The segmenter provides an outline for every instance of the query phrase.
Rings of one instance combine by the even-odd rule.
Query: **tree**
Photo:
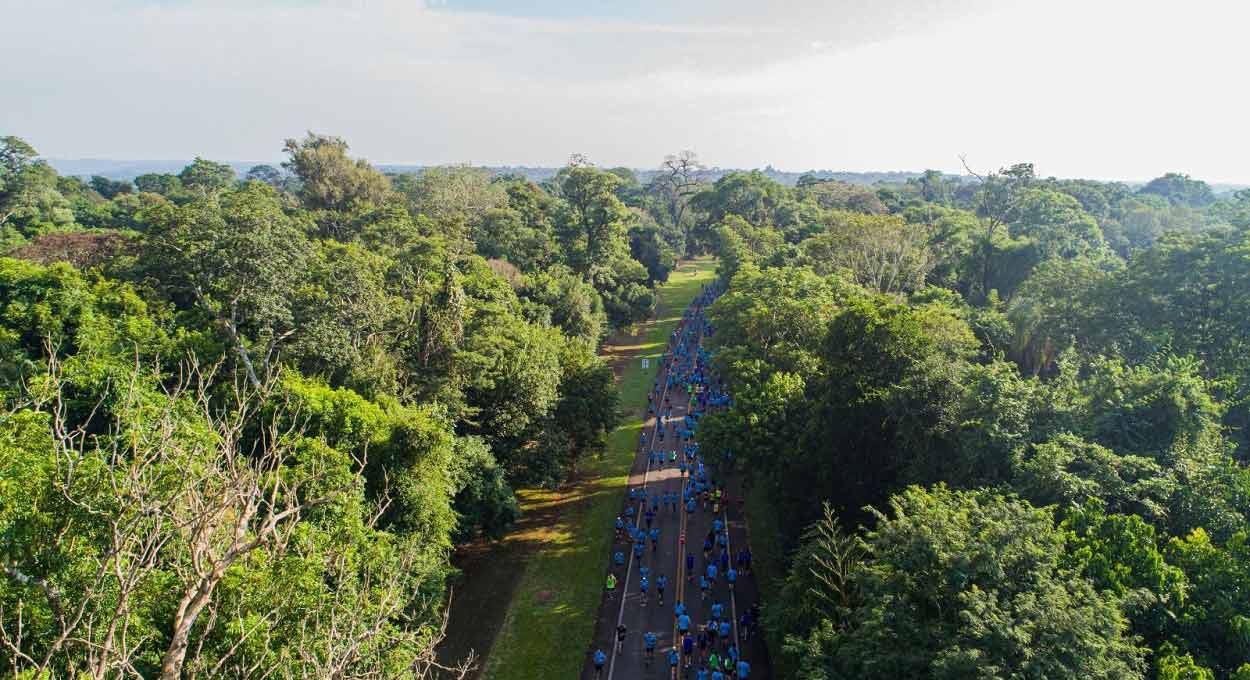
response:
[[[276,188],[283,188],[287,182],[287,178],[283,171],[271,165],[265,164],[256,165],[249,169],[244,178],[249,181],[260,181]]]
[[[1205,207],[1214,202],[1215,198],[1209,186],[1203,181],[1191,179],[1189,175],[1180,173],[1168,173],[1152,180],[1140,189],[1140,193],[1160,196],[1175,204],[1181,204],[1196,207]]]
[[[225,333],[251,383],[256,387],[274,371],[277,350],[299,330],[294,325],[293,302],[309,256],[309,244],[301,229],[282,211],[273,188],[255,182],[223,196],[204,196],[183,207],[168,206],[151,216],[152,227],[145,245],[144,259],[156,279],[185,304],[197,305]]]
[[[928,491],[912,487],[890,500],[891,514],[878,513],[876,528],[865,535],[869,557],[851,578],[863,602],[852,611],[849,631],[832,637],[827,657],[808,660],[800,677],[894,678],[899,677],[969,678],[1143,678],[1143,651],[1133,643],[1115,597],[1095,590],[1087,580],[1064,572],[1059,563],[1065,537],[1054,528],[1051,512],[988,491],[954,492],[941,487]]]
[[[235,181],[235,171],[231,166],[206,160],[197,156],[194,161],[180,172],[178,177],[182,185],[187,188],[208,193],[218,192],[229,188]]]
[[[488,171],[466,166],[446,166],[426,169],[417,175],[403,175],[395,181],[396,189],[405,196],[414,214],[427,216],[437,224],[439,233],[452,244],[466,243],[470,236],[481,231],[481,225],[487,214],[505,208],[509,200],[505,186],[495,182]]]
[[[916,290],[923,286],[927,275],[936,262],[929,245],[930,233],[927,225],[910,223],[897,216],[862,215],[848,212],[830,211],[825,233],[805,240],[799,245],[803,255],[801,262],[824,274],[845,269],[859,285],[885,293],[898,293]]]
[[[692,223],[686,216],[692,198],[704,186],[699,178],[701,173],[706,169],[693,151],[684,150],[678,153],[666,156],[648,189],[660,200],[665,215],[673,226],[679,229],[683,236],[684,254],[689,257],[695,254],[695,242],[691,235]]]
[[[590,281],[594,270],[609,267],[612,261],[626,254],[626,225],[629,219],[629,212],[614,193],[620,181],[616,176],[593,167],[569,167],[562,170],[557,178],[560,194],[565,204],[557,219],[556,232],[571,267]]]
[[[63,402],[71,388],[54,361],[25,406],[6,410],[0,422],[0,464],[24,474],[20,487],[0,479],[0,534],[6,537],[0,563],[5,581],[0,587],[0,671],[22,677],[114,677],[129,674],[174,680],[187,674],[348,676],[363,677],[404,666],[417,675],[434,665],[432,625],[438,617],[421,593],[444,577],[421,544],[376,529],[386,499],[373,506],[362,497],[361,468],[364,463],[290,428],[279,398],[274,410],[265,409],[275,385],[255,393],[246,382],[215,383],[213,372],[188,363],[181,378],[161,386],[159,373],[140,366],[118,383],[109,414],[93,409],[85,420],[72,420]]]
[[[183,188],[181,179],[177,175],[169,174],[148,173],[135,177],[134,184],[138,192],[156,193],[169,198],[179,194]]]
[[[133,189],[131,182],[124,180],[114,180],[97,175],[91,178],[90,182],[90,186],[105,199],[111,199],[118,195],[130,193]]]
[[[342,138],[319,135],[310,131],[303,140],[286,139],[283,150],[289,157],[282,165],[299,180],[298,194],[308,208],[315,210],[347,211],[356,203],[380,204],[391,191],[390,181],[363,159],[353,160],[347,156],[348,144]]]
[[[991,287],[991,273],[999,236],[1017,217],[1024,190],[1030,187],[1036,179],[1032,163],[1021,163],[995,173],[989,173],[983,176],[972,171],[964,161],[964,166],[980,183],[973,198],[976,213],[982,223],[982,230],[978,237],[980,253],[980,274],[975,292],[982,298],[988,297]]]

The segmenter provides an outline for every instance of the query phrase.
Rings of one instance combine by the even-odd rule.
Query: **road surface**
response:
[[[704,538],[713,527],[712,509],[701,506],[693,513],[687,513],[683,505],[674,512],[661,504],[653,525],[662,531],[656,551],[648,538],[642,559],[634,559],[629,536],[613,542],[612,553],[620,551],[626,555],[625,567],[614,566],[611,554],[601,556],[605,567],[604,580],[609,569],[619,578],[616,591],[604,595],[591,648],[587,651],[583,679],[590,680],[596,677],[593,661],[595,651],[601,649],[610,657],[599,680],[687,677],[681,664],[673,674],[666,651],[679,644],[673,606],[678,599],[685,603],[693,620],[692,631],[709,620],[712,604],[719,601],[734,624],[734,638],[745,659],[751,663],[750,680],[770,678],[766,650],[758,636],[745,640],[737,624],[743,609],[757,602],[758,592],[753,575],[740,575],[732,593],[722,576],[705,600],[700,597],[699,576],[706,568],[702,547]],[[639,450],[629,481],[629,487],[646,491],[634,505],[642,527],[643,499],[653,494],[682,493],[683,479],[677,465],[666,460],[661,466],[652,465],[649,454],[653,450],[682,450],[683,445],[670,433],[663,443],[656,440],[658,417],[648,415],[643,428],[648,434],[648,446]],[[726,482],[729,503],[724,503],[719,516],[729,529],[730,555],[735,555],[748,541],[746,518],[738,516],[738,486],[732,478]],[[680,395],[664,391],[670,400],[674,419],[681,420],[689,411],[689,401],[684,388],[674,386]],[[639,589],[639,567],[650,567],[651,586],[644,606]],[[616,626],[622,622],[629,631],[620,653],[613,654]],[[658,639],[653,659],[644,653],[643,635],[650,630]],[[685,563],[687,547],[695,554],[694,582],[687,581]],[[661,606],[655,582],[661,573],[670,581]],[[662,386],[672,365],[667,355],[659,375]],[[695,678],[696,662],[688,677]],[[623,498],[622,513],[630,499]],[[614,527],[604,526],[603,531],[614,532]]]

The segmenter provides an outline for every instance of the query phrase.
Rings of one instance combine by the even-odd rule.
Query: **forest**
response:
[[[703,443],[751,480],[750,518],[757,552],[772,556],[773,595],[765,606],[765,628],[780,678],[1250,678],[1250,453],[1246,433],[1250,410],[1250,190],[1217,197],[1204,182],[1173,173],[1134,189],[1122,184],[1040,178],[1027,163],[957,182],[934,173],[874,190],[803,180],[791,191],[751,174],[725,178],[694,198],[703,217],[695,233],[717,256],[729,291],[712,307],[714,363],[736,401],[729,411],[709,416]]]
[[[442,633],[453,547],[508,531],[520,485],[557,485],[602,448],[619,415],[613,371],[597,354],[606,337],[649,318],[657,286],[683,257],[711,253],[727,291],[709,310],[713,366],[735,401],[701,425],[702,449],[751,484],[747,508],[767,585],[763,623],[777,678],[1250,678],[1250,190],[1216,195],[1203,181],[1172,173],[1142,185],[1039,177],[1027,162],[958,179],[935,172],[866,187],[808,174],[788,187],[755,170],[706,179],[694,153],[669,155],[644,183],[628,168],[601,169],[579,155],[544,182],[459,165],[390,175],[351,155],[345,140],[311,133],[284,143],[286,162],[237,175],[229,165],[198,158],[180,172],[124,179],[60,177],[26,140],[0,137],[0,649],[0,674],[15,677],[424,677],[440,665],[431,651]]]
[[[543,185],[460,166],[390,177],[350,155],[343,139],[312,134],[285,142],[286,163],[254,168],[241,178],[224,164],[198,158],[177,174],[143,174],[132,181],[58,176],[29,143],[11,136],[0,140],[0,530],[0,674],[9,677],[422,677],[438,664],[430,650],[441,634],[451,547],[505,531],[516,515],[515,485],[558,484],[587,456],[599,454],[618,417],[613,371],[596,354],[607,333],[634,325],[652,312],[655,282],[665,280],[683,241],[657,221],[665,190],[576,160]]]

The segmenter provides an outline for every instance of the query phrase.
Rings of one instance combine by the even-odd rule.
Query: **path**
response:
[[[662,530],[657,550],[652,550],[649,539],[642,559],[634,559],[629,537],[612,542],[612,553],[622,551],[628,557],[625,567],[614,567],[611,554],[602,556],[604,563],[620,579],[616,592],[606,596],[597,620],[595,636],[581,677],[587,680],[595,679],[592,655],[599,648],[609,655],[609,662],[602,675],[603,680],[628,680],[673,677],[666,652],[679,643],[673,606],[677,600],[685,602],[693,621],[692,630],[710,619],[712,603],[720,601],[733,624],[733,637],[752,667],[751,680],[770,677],[766,651],[760,638],[743,639],[736,623],[742,610],[757,601],[758,591],[753,577],[740,575],[734,593],[729,590],[722,577],[705,600],[700,597],[699,578],[706,567],[701,542],[713,527],[714,517],[710,508],[688,513],[682,507],[673,512],[661,505],[654,524]],[[652,494],[682,493],[684,479],[676,464],[651,465],[650,453],[656,449],[682,451],[682,445],[671,436],[664,442],[657,442],[658,416],[648,415],[642,425],[649,434],[648,446],[639,449],[629,481],[630,487]],[[730,480],[731,497],[719,516],[728,528],[731,556],[748,541],[745,518],[738,516],[735,480]],[[679,398],[665,391],[664,395],[671,398],[674,419],[680,420],[689,412],[690,402],[683,389]],[[649,597],[645,607],[641,602],[639,571],[642,566],[651,569]],[[613,654],[616,625],[623,623],[629,629],[621,653]],[[644,653],[643,636],[648,630],[656,634],[658,641],[653,659]],[[670,581],[662,606],[659,602],[655,582],[661,573]],[[695,566],[693,581],[686,580],[686,547],[693,551]],[[672,364],[667,358],[659,379],[663,386]],[[646,506],[641,499],[633,504],[639,517]],[[687,676],[679,666],[676,677],[696,677],[693,671]],[[610,525],[602,530],[612,532]]]

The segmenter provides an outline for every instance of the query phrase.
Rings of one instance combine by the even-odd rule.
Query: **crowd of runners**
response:
[[[622,612],[611,643],[595,649],[592,658],[596,678],[601,678],[612,654],[619,655],[631,644],[641,645],[644,669],[668,669],[670,677],[694,680],[750,680],[751,666],[740,645],[755,633],[760,609],[757,602],[738,610],[734,589],[739,577],[750,574],[752,558],[749,548],[732,549],[727,521],[728,490],[705,461],[695,435],[702,415],[732,403],[721,382],[709,374],[709,354],[701,342],[715,331],[702,314],[721,292],[719,285],[708,285],[685,313],[679,327],[670,335],[663,365],[648,396],[648,415],[656,418],[655,427],[640,434],[640,452],[645,455],[646,471],[641,485],[630,486],[624,511],[615,519],[615,536],[606,587],[612,593],[629,581],[630,568],[637,562],[637,607],[666,607],[666,594],[672,590],[672,645],[659,646],[665,631],[641,630],[633,642]],[[647,488],[647,474],[676,470],[680,489]],[[672,564],[660,556],[660,538],[667,532],[679,532],[678,558]],[[711,519],[708,531],[687,544],[685,529],[692,521]],[[697,584],[698,599],[689,596]],[[654,662],[658,651],[663,662]]]

